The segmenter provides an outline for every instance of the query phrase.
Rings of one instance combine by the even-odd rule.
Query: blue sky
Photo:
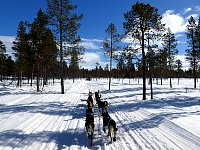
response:
[[[103,68],[108,62],[105,57],[101,55],[102,40],[106,37],[105,30],[111,22],[115,24],[119,33],[123,33],[123,25],[124,19],[123,14],[130,10],[132,5],[137,1],[135,0],[72,0],[73,3],[78,5],[76,12],[79,14],[83,13],[84,17],[80,24],[82,24],[80,28],[79,33],[83,41],[82,44],[86,49],[85,50],[86,54],[83,58],[84,62],[80,66],[87,68],[94,68],[97,61]],[[159,14],[163,16],[163,22],[167,24],[175,34],[179,42],[178,48],[180,52],[178,58],[184,61],[184,68],[188,65],[184,59],[185,50],[187,47],[185,35],[184,31],[187,23],[188,18],[192,15],[197,19],[200,13],[200,0],[139,0],[139,2],[148,3],[155,7],[159,9]],[[19,21],[28,21],[32,22],[36,15],[37,12],[41,7],[45,12],[46,8],[46,0],[1,0],[0,10],[1,14],[0,33],[0,38],[6,45],[9,54],[12,41],[14,39]]]

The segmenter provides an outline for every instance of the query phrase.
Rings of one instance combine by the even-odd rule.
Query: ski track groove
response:
[[[34,120],[30,126],[27,126],[23,128],[25,134],[28,135],[32,134],[35,129],[39,126],[41,125],[39,124],[40,125],[36,125],[37,122],[35,121]],[[14,147],[18,147],[18,145],[22,144],[23,145],[24,140],[26,145],[26,137],[24,137],[19,141],[16,142],[18,143],[15,143],[13,147],[16,148]],[[9,145],[12,141],[12,140],[11,138],[8,142],[8,144],[7,142],[5,147]],[[40,114],[39,118],[40,116],[39,121],[42,116]],[[42,120],[43,121],[44,121],[43,117]]]
[[[90,145],[89,140],[88,138],[86,129],[84,127],[84,130],[86,134],[87,141],[86,145],[90,148],[92,149],[96,149],[96,146],[97,148],[100,141],[101,143],[102,137],[101,132],[100,119],[99,121],[100,117],[98,113],[98,108],[96,104],[96,101],[93,93],[94,112],[94,126],[95,124],[94,131],[94,136],[92,148]],[[86,83],[83,86],[86,88],[84,89],[88,89],[87,95],[85,94],[84,98],[86,101],[88,97],[88,93],[93,91],[92,86],[91,88],[90,84]],[[85,102],[85,112],[87,108],[87,105]],[[84,117],[85,119],[87,118],[85,117]]]
[[[134,139],[139,139],[142,141],[140,142],[136,142],[139,143],[144,144],[145,147],[142,146],[142,149],[152,149],[156,150],[163,149],[168,149],[163,142],[156,138],[155,134],[154,134],[147,129],[145,130],[143,130],[139,128],[140,129],[136,129],[132,132],[138,137]],[[124,118],[129,118],[127,119],[132,120],[134,119],[129,119],[132,118],[126,110],[124,111],[123,112]],[[138,116],[134,118],[139,118],[137,117],[142,113],[135,112],[135,116]],[[141,126],[141,124],[136,123],[137,126]],[[114,102],[116,101],[111,100]],[[154,145],[152,144],[153,142],[154,144]],[[115,94],[110,94],[113,95]],[[141,119],[140,117],[139,119]],[[108,97],[109,99],[109,96]],[[136,119],[135,120],[137,121]],[[164,146],[161,146],[162,145]]]
[[[80,91],[78,92],[82,91],[82,88],[78,90],[75,89],[77,89],[77,85],[75,86],[67,93],[72,100],[68,105],[69,108],[72,109],[72,112],[76,111],[76,107],[78,103],[78,102],[80,99],[80,95],[76,96],[78,95],[74,95],[73,91]],[[78,122],[77,121],[73,119],[73,120],[70,120],[67,128],[65,129],[69,129],[70,125],[71,124],[75,121],[76,122]],[[56,145],[55,144],[53,148],[53,145],[52,148],[49,149],[56,149]],[[75,131],[78,125],[78,123],[76,123],[76,126],[74,129]],[[60,129],[58,126],[58,131]],[[71,92],[71,96],[70,94]],[[73,112],[72,114],[74,114]],[[70,118],[72,119],[72,117]],[[62,130],[61,132],[63,132]],[[70,108],[71,107],[73,108]]]
[[[54,131],[59,131],[61,134],[64,130],[64,129],[68,130],[70,126],[70,125],[72,122],[72,117],[71,115],[69,119],[67,116],[64,120],[63,117],[59,117],[61,118],[59,122],[57,120],[56,122],[53,126],[53,131],[51,127],[51,131],[56,132]],[[75,89],[77,89],[77,84],[67,92],[64,94],[67,95],[66,98],[67,99],[69,98],[73,100],[74,101],[65,101],[67,102],[65,106],[69,107],[68,108],[68,109],[72,109],[70,107],[74,108],[73,109],[73,111],[75,111],[75,107],[77,106],[79,98],[73,96],[75,95],[72,95],[73,91],[79,91]],[[47,143],[42,145],[41,149],[40,150],[46,149],[50,150],[57,149],[57,145],[52,142],[49,144]],[[64,122],[66,119],[66,118],[71,121],[67,121],[67,123],[63,123],[63,125],[59,126],[60,124],[60,122]],[[82,91],[82,90],[83,89],[79,90]],[[74,103],[75,101],[75,105]]]
[[[156,127],[152,128],[150,127],[145,128],[140,120],[144,120],[148,117],[152,117],[152,115],[157,115],[141,109],[134,112],[129,112],[123,108],[123,113],[117,110],[111,105],[118,102],[113,99],[108,100],[110,112],[114,114],[117,124],[123,126],[118,127],[117,141],[105,147],[109,140],[102,129],[102,118],[98,110],[97,105],[94,106],[95,126],[94,137],[92,149],[104,149],[108,150],[123,149],[133,149],[133,141],[134,143],[134,149],[139,150],[161,150],[159,149],[166,150],[177,149],[184,150],[185,146],[189,150],[191,149],[190,144],[192,140],[196,147],[200,146],[199,142],[200,138],[187,131],[166,118],[162,117],[164,121]],[[59,95],[56,102],[65,103],[58,114],[47,114],[40,112],[30,111],[30,113],[18,112],[12,115],[3,113],[3,117],[0,117],[0,123],[3,123],[12,118],[15,118],[21,115],[24,115],[21,120],[17,121],[14,131],[22,131],[25,136],[15,142],[13,147],[9,147],[9,144],[16,139],[11,138],[7,141],[0,148],[4,149],[25,150],[29,149],[52,150],[58,149],[56,141],[54,141],[58,135],[67,131],[72,130],[74,134],[84,132],[87,134],[83,126],[84,122],[82,122],[85,117],[85,115],[78,119],[71,116],[64,116],[60,114],[63,109],[70,110],[74,115],[76,111],[80,111],[77,104],[84,104],[79,100],[83,99],[87,100],[87,90],[93,93],[99,90],[102,91],[107,91],[104,86],[86,81],[87,82],[76,83],[68,89],[64,95]],[[19,99],[22,97],[17,96],[16,101],[8,102],[8,106],[17,105],[31,106],[35,107],[35,104],[39,103],[43,104],[43,102],[54,102],[55,97],[51,98],[52,95],[29,94],[26,98]],[[64,147],[62,148],[73,150],[82,149],[78,142],[82,140],[81,137],[77,137],[77,143],[78,144],[68,147]],[[112,96],[117,97],[123,102],[127,102],[124,99],[112,93],[105,93],[102,97],[108,99]],[[8,130],[13,126],[12,122],[8,127],[1,127],[0,131]],[[135,126],[135,130],[128,124],[134,120]],[[53,139],[48,136],[56,132],[58,134]],[[88,146],[88,140],[85,140],[85,144],[86,148],[92,148]],[[182,147],[184,144],[184,148],[179,146],[180,142]],[[11,98],[8,101],[15,99]],[[11,118],[6,118],[7,115]],[[95,99],[93,95],[94,103]],[[48,109],[44,111],[50,111]],[[162,136],[162,139],[158,138]]]
[[[117,119],[118,122],[120,122],[120,124],[124,124],[123,127],[124,125],[125,130],[126,130],[128,131],[124,133],[127,133],[131,140],[133,140],[133,142],[137,145],[135,146],[139,149],[143,149],[142,148],[138,142],[138,141],[135,140],[135,137],[132,137],[134,136],[130,133],[129,129],[130,129],[126,124],[125,125],[123,121],[122,120],[124,119],[119,117],[121,116],[120,112],[117,111],[112,108],[114,111],[114,112],[118,114],[119,115],[115,115]],[[121,137],[119,135],[120,133],[121,135],[120,130],[118,127],[118,135],[119,137],[116,138],[118,138]],[[125,139],[126,143],[130,143],[129,140]],[[105,88],[101,87],[102,88],[98,90],[102,91],[100,90],[105,90]],[[129,147],[132,148],[132,144],[131,146],[132,142]],[[104,94],[108,96],[107,98],[109,98],[108,94]],[[111,107],[113,107],[109,105],[109,110],[110,108]],[[110,101],[109,102],[110,104]]]
[[[156,135],[161,134],[163,138],[164,136],[168,141],[169,142],[173,143],[173,145],[176,146],[176,147],[172,149],[177,149],[181,149],[182,148],[177,145],[179,144],[177,144],[172,140],[170,135],[169,134],[169,133],[164,130],[160,128],[158,129],[159,128],[154,128],[153,132],[154,132],[153,134],[151,130],[150,132],[149,129],[145,129],[151,134],[154,135],[155,140],[160,142],[160,145],[161,143],[163,147],[162,148],[162,149],[166,148],[165,149],[171,149],[173,148],[170,148],[169,148],[165,145],[167,144],[165,143],[158,138],[157,137]],[[145,117],[141,115],[143,114],[142,113],[135,112],[139,118],[140,119]],[[137,125],[141,126],[143,125],[139,124]],[[154,133],[157,132],[158,134]]]
[[[90,90],[89,91],[93,93],[94,110],[95,122],[95,133],[94,135],[98,137],[94,137],[94,142],[92,143],[96,143],[95,147],[96,146],[95,148],[93,144],[93,148],[94,147],[93,149],[102,149],[105,150],[105,146],[103,145],[107,144],[107,142],[106,138],[102,129],[103,129],[103,126],[101,114],[99,111],[98,106],[96,102],[95,95],[94,97],[94,92],[97,92],[98,90],[98,88],[94,88],[93,84],[92,86],[91,83],[86,83],[85,86],[86,87]]]
[[[18,130],[23,130],[25,134],[29,135],[34,133],[35,132],[37,133],[41,131],[47,127],[48,126],[53,132],[60,128],[60,123],[64,120],[62,116],[58,116],[44,115],[40,113],[37,113],[33,115],[31,114],[27,115],[27,117],[28,119],[23,122],[21,120],[16,128]],[[15,144],[13,149],[19,149],[18,145],[23,145],[23,141],[25,144],[25,146],[23,149],[30,149],[31,147],[31,145],[26,145],[27,139],[26,137],[16,143]],[[37,96],[37,98],[34,97],[32,101],[29,100],[28,102],[31,103],[38,101],[42,102],[45,97],[45,99],[47,98],[48,100],[49,95],[47,96],[42,95],[44,96]],[[46,146],[48,145],[48,149],[56,149],[56,145],[52,142],[50,142],[50,144],[43,144],[42,142],[42,145],[41,149],[45,149],[47,148]],[[76,89],[76,91],[80,91],[75,88],[77,87],[75,85],[74,87],[67,92],[66,91],[67,97],[65,98],[69,98],[73,96],[70,96],[71,92],[72,92]],[[30,96],[28,96],[28,97],[22,100],[18,100],[15,102],[14,102],[15,104],[21,102],[19,103],[26,102],[29,98],[30,100]],[[9,139],[6,144],[5,143],[3,148],[7,149],[11,147],[7,147],[12,141],[14,139]],[[75,97],[76,103],[73,106],[73,108],[74,110],[78,102],[79,98]],[[67,106],[72,106],[72,104],[75,102],[69,101],[67,101]],[[35,139],[32,138],[31,142],[30,140],[27,142],[30,143],[31,143],[37,139]],[[20,114],[18,113],[13,115],[12,116],[12,117],[16,117]],[[53,119],[55,123],[51,125],[52,120],[53,121]],[[35,119],[39,120],[40,121],[35,121]],[[49,116],[51,116],[51,119],[49,119]],[[42,137],[37,137],[38,139]],[[55,122],[55,119],[56,120],[58,121]],[[41,144],[41,143],[39,144],[40,146]],[[20,148],[21,150],[22,148],[22,147]],[[70,119],[72,118],[71,116]],[[67,116],[66,118],[68,118]],[[69,123],[70,125],[70,122]],[[67,126],[67,123],[66,124]]]
[[[129,137],[130,136],[132,137],[134,134],[138,137],[133,137],[134,141],[136,144],[137,146],[138,144],[139,149],[146,149],[144,148],[151,149],[155,149],[153,150],[160,149],[161,149],[159,142],[157,142],[157,140],[154,135],[147,130],[148,131],[140,130],[142,129],[137,129],[133,131],[129,131],[129,132],[133,132],[135,134],[129,133]],[[125,116],[122,118],[128,118],[128,120],[132,120],[133,117],[129,116],[129,115],[126,110],[122,113],[124,114],[118,112],[112,108],[114,111],[114,112],[119,114],[119,116]],[[113,94],[104,94],[108,97],[105,98],[109,98],[109,95],[112,95],[117,96]],[[142,148],[139,146],[139,143],[141,144],[140,145],[143,145],[143,143],[145,147],[142,146]],[[136,139],[141,139],[139,140],[142,142],[137,142]],[[124,125],[124,122],[120,121],[122,125],[123,123]],[[112,99],[111,101],[115,102],[114,103],[116,102]],[[152,143],[156,144],[154,145],[150,144]],[[129,129],[129,127],[125,127],[128,128],[125,130]],[[118,121],[120,120],[118,117]]]
[[[143,131],[139,129],[135,129],[138,131],[134,133],[137,134],[139,133],[138,137],[140,137],[144,140],[145,138],[145,142],[149,143],[152,149],[167,149],[165,150],[172,149],[177,149],[184,150],[186,145],[188,149],[191,149],[190,145],[186,144],[186,141],[190,141],[191,139],[196,143],[198,143],[195,145],[199,146],[198,141],[200,141],[198,137],[197,137],[191,133],[192,136],[196,137],[195,140],[195,141],[192,139],[195,139],[189,136],[188,138],[187,136],[179,141],[181,142],[179,143],[183,143],[185,144],[184,148],[181,148],[177,143],[173,141],[173,137],[174,138],[178,140],[179,140],[173,133],[171,134],[168,132],[166,131],[169,131],[169,128],[168,130],[162,129],[160,126],[159,128],[155,128],[154,127],[153,132],[148,129],[145,130],[147,131]],[[156,136],[155,132],[156,132],[163,136],[169,141],[166,142],[170,142],[174,144],[173,145],[173,148],[169,148],[169,145],[167,145],[167,143],[160,140],[159,137]],[[142,111],[144,112],[136,112],[135,117],[137,113],[137,119],[139,116],[139,119],[144,118],[140,115],[147,113],[149,116],[150,114],[150,113],[146,111],[145,113],[143,109]],[[124,111],[125,118],[131,118],[130,115],[130,114],[126,112],[128,111]],[[119,97],[111,93],[108,94],[104,94],[108,96],[106,97],[109,98],[109,95],[114,95],[115,97]],[[175,124],[169,120],[164,118],[166,120],[172,124]],[[177,133],[176,133],[179,137],[181,133],[181,132]],[[181,128],[181,127],[177,125],[176,125],[180,130]],[[105,90],[105,88],[101,87],[101,89]],[[117,102],[112,99],[111,101],[115,102]],[[112,108],[114,111],[115,112],[117,111]],[[146,148],[150,149],[149,148],[148,145]],[[138,124],[137,126],[141,125],[142,124]],[[174,132],[172,131],[170,129],[170,133],[171,132]],[[124,102],[125,102],[125,100],[121,100]],[[175,128],[175,132],[177,132],[176,130]],[[185,136],[184,132],[183,135]],[[154,143],[155,145],[151,144]],[[171,147],[172,145],[172,144],[170,144]],[[119,99],[121,99],[120,97]],[[129,119],[131,120],[133,119]],[[188,132],[187,130],[186,132]],[[118,120],[119,122],[119,119]],[[148,137],[149,136],[151,137]],[[188,139],[190,140],[187,140]]]
[[[116,142],[112,143],[112,146],[109,146],[110,149],[117,149],[112,147],[118,147],[121,149],[121,146],[123,145],[117,146],[116,146]],[[102,90],[102,86],[100,90],[99,88],[100,86],[99,85],[95,86],[94,83],[92,86],[94,87],[91,89],[97,89],[95,91],[101,90],[100,91]],[[103,140],[102,143],[103,141],[102,145],[107,144],[109,141],[109,139],[106,140],[107,137],[101,139]],[[135,138],[131,135],[133,134],[128,133],[128,134],[130,137],[130,139],[134,139]],[[139,146],[140,147],[135,140],[134,141],[137,145],[138,150],[139,149],[140,149],[142,148],[138,148]],[[120,121],[122,125],[122,122],[121,120],[123,120],[118,118],[118,121]],[[126,140],[128,139],[124,140],[128,143],[131,143],[128,141]],[[129,145],[130,149],[132,148],[131,144],[130,147]],[[106,146],[106,149],[108,149],[108,146]],[[129,129],[127,126],[127,131]],[[118,113],[117,110],[116,113]]]
[[[6,121],[9,120],[10,118],[14,118],[22,113],[24,113],[24,112],[15,113],[16,114],[10,115],[8,112],[7,114],[4,114],[4,118],[0,118],[0,119],[3,119],[3,120],[0,120],[0,123],[3,124],[2,121]],[[41,97],[38,97],[36,100],[35,98],[31,98],[31,99],[34,99],[31,102],[32,103],[37,101],[41,99]],[[22,100],[22,101],[26,101],[29,100],[30,103],[30,100],[29,99],[30,99],[31,96],[33,96],[32,95]],[[8,105],[8,106],[12,106],[12,105]],[[44,96],[43,96],[44,97]],[[13,99],[12,99],[13,100]],[[19,114],[20,113],[20,114]],[[5,130],[5,129],[4,130]]]
[[[27,134],[34,134],[32,135],[40,133],[40,130],[43,131],[47,125],[44,126],[44,124],[43,126],[44,122],[49,122],[48,119],[49,121],[48,117],[45,116],[44,120],[40,123],[42,124],[37,124],[39,125],[35,127],[33,131],[28,131],[31,132]],[[24,148],[19,148],[25,150],[30,149],[30,145],[28,145],[27,146],[26,141],[28,141],[28,143],[32,143],[36,141],[37,142],[40,138],[41,140],[41,135],[38,137],[37,135],[35,138],[31,138],[29,141],[29,138],[23,140],[20,144],[20,145],[24,145]],[[38,145],[34,145],[34,149],[37,149],[37,146],[40,145],[39,143]],[[55,118],[54,117],[53,115],[51,119]],[[57,115],[56,117],[58,117]]]
[[[30,113],[18,112],[16,113],[12,115],[11,116],[8,112],[6,116],[4,114],[5,118],[4,116],[5,119],[1,120],[0,121],[1,124],[5,124],[5,122],[6,122],[12,118],[17,118],[19,117],[21,120],[16,123],[14,122],[9,123],[10,126],[6,126],[2,128],[2,125],[0,131],[6,130],[10,130],[9,129],[14,126],[13,125],[14,123],[15,127],[17,127],[24,123],[36,115],[38,114],[36,112],[34,115]],[[43,96],[39,95],[35,95],[38,97],[34,98],[36,97],[32,98],[30,98],[30,96],[27,98],[22,100],[23,102],[24,100],[24,102],[28,100],[29,103],[25,103],[26,105],[24,106],[33,106],[31,105],[27,105],[29,104],[38,102],[40,99],[40,103],[45,101],[41,99],[44,99],[42,98],[48,99],[49,95],[46,96],[42,95]],[[19,116],[20,116],[23,115],[25,116],[21,119]],[[28,99],[32,99],[32,101],[31,101]]]
[[[51,131],[51,130],[54,126],[53,122],[52,124],[53,120],[55,120],[53,115],[52,117],[51,115],[52,118],[49,122],[49,123],[45,129],[44,132],[46,130],[47,131]],[[37,149],[43,150],[47,149],[45,148],[48,147],[48,143],[44,143],[44,142],[40,145],[42,146]],[[66,125],[65,120],[73,118],[70,116],[71,117],[67,116],[63,118],[64,124],[63,122],[62,128],[64,126],[63,130],[61,131],[63,131]],[[44,137],[44,141],[48,141],[48,137]]]

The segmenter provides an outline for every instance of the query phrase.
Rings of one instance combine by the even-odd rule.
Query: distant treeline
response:
[[[47,0],[47,11],[45,12],[39,9],[33,22],[21,21],[19,23],[15,40],[13,42],[13,47],[15,59],[14,60],[6,54],[6,48],[4,43],[0,40],[0,80],[2,81],[4,78],[11,77],[17,81],[17,85],[20,86],[22,79],[27,78],[31,86],[33,79],[37,79],[37,91],[39,91],[39,86],[40,80],[43,80],[43,85],[47,84],[48,79],[53,79],[57,78],[61,79],[61,93],[64,94],[64,78],[71,78],[73,79],[78,78],[129,78],[142,77],[143,81],[143,100],[146,100],[146,78],[150,79],[152,97],[153,99],[153,92],[152,79],[159,79],[170,78],[170,88],[172,88],[171,78],[194,78],[194,88],[197,88],[197,80],[200,76],[200,17],[197,19],[192,16],[188,19],[188,23],[186,29],[187,42],[188,46],[185,52],[186,59],[190,64],[189,70],[183,70],[182,64],[181,60],[176,58],[179,51],[177,47],[178,41],[172,31],[161,22],[162,16],[158,13],[158,9],[148,4],[137,2],[133,4],[132,9],[123,14],[125,21],[123,22],[124,34],[118,34],[114,23],[110,23],[105,31],[108,36],[102,43],[103,47],[102,54],[109,56],[109,62],[104,69],[98,62],[94,62],[97,67],[91,70],[80,68],[80,64],[84,50],[80,43],[82,38],[78,35],[78,30],[81,25],[79,21],[83,18],[83,14],[78,15],[74,12],[78,6],[71,4],[70,0]],[[116,63],[116,67],[111,66],[114,60]],[[129,40],[129,42],[122,42],[125,40]],[[111,80],[109,80],[109,91],[110,85]]]
[[[109,71],[108,67],[107,65],[104,69],[100,66],[95,68],[96,69],[79,69],[75,71],[73,70],[75,69],[71,68],[64,62],[64,78],[66,79],[79,78],[108,78],[109,76]],[[15,79],[13,78],[17,79],[17,75],[18,69],[16,62],[12,60],[10,56],[4,59],[3,63],[1,63],[2,68],[1,69],[1,81],[10,78]],[[137,77],[141,78],[142,76],[142,69],[133,67],[131,71],[126,67],[122,69],[118,68],[116,68],[112,69],[112,77],[117,78],[137,78]],[[43,67],[40,71],[39,75],[42,80],[44,78],[49,79],[59,79],[60,77],[60,66],[59,62],[56,62],[56,64]],[[179,71],[173,69],[171,74],[172,78],[193,78],[192,69],[183,71],[185,70],[180,69]],[[166,68],[162,70],[155,70],[153,76],[153,78],[169,78],[169,71],[167,65]],[[23,71],[21,74],[21,78],[24,79],[31,79],[31,77],[35,78],[37,75],[37,71],[30,72],[28,71]],[[197,77],[200,78],[200,74],[198,71]],[[147,69],[147,77],[149,77],[149,74]]]

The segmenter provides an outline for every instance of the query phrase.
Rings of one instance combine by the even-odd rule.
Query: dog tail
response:
[[[110,141],[111,139],[110,143],[112,143],[114,138],[115,138],[115,130],[113,125],[109,125],[108,130],[109,130],[108,133],[109,137],[110,135]]]

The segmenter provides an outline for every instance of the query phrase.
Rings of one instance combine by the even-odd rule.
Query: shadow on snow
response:
[[[73,130],[69,130],[61,132],[57,131],[55,132],[49,131],[45,131],[38,133],[36,133],[26,134],[19,130],[11,130],[5,131],[0,133],[0,145],[3,146],[8,146],[12,148],[18,147],[19,148],[27,146],[30,146],[33,142],[37,142],[49,144],[52,142],[56,144],[57,149],[61,149],[72,146],[73,145],[79,146],[83,146],[87,147],[88,145],[87,140],[84,140],[88,138],[87,137],[86,133],[83,129],[79,131]],[[48,149],[48,144],[47,147],[44,149]]]
[[[42,102],[38,103],[21,104],[11,105],[0,104],[0,113],[5,113],[9,114],[22,112],[33,113],[40,113],[48,115],[52,115],[67,116],[72,116],[72,119],[79,119],[85,116],[85,107],[87,107],[83,104],[81,104],[73,106],[66,106],[66,103],[62,102],[47,102],[45,103]]]

